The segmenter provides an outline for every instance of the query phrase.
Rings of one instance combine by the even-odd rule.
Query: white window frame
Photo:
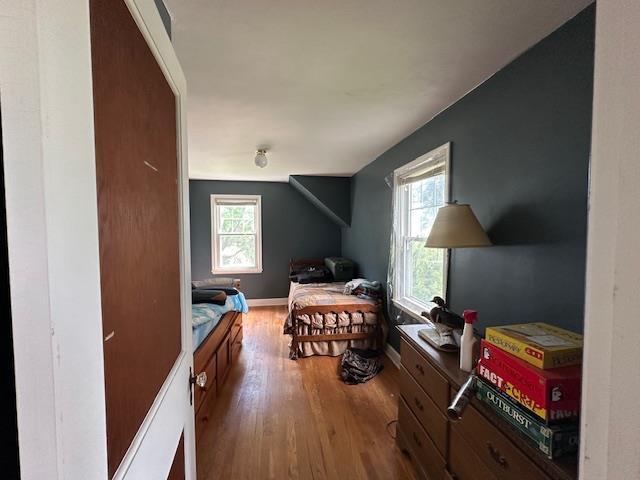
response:
[[[253,274],[262,273],[263,269],[262,264],[262,248],[261,195],[212,194],[211,197],[211,247],[212,269],[212,274]],[[218,244],[219,235],[219,215],[217,215],[217,206],[220,201],[242,204],[251,204],[255,205],[254,215],[256,264],[255,267],[241,267],[237,268],[223,267],[220,264]]]
[[[450,148],[450,142],[447,143],[422,155],[411,162],[395,170],[393,176],[394,210],[393,214],[394,234],[394,254],[393,258],[394,264],[393,292],[392,302],[399,308],[423,323],[425,319],[420,314],[436,305],[430,302],[422,302],[405,294],[406,288],[403,276],[404,271],[405,253],[403,232],[407,224],[409,211],[406,207],[408,201],[406,197],[407,193],[404,187],[404,179],[421,170],[428,170],[430,166],[440,163],[444,156],[445,178],[445,203],[450,201],[451,193]],[[448,294],[448,276],[450,256],[448,248],[444,250],[444,276],[443,281],[445,300]]]

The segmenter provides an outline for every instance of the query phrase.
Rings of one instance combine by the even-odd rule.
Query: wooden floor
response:
[[[293,361],[288,358],[288,337],[282,334],[282,324],[286,314],[285,307],[253,308],[244,321],[244,339],[239,361],[233,368],[216,404],[213,418],[198,444],[197,453],[199,480],[228,479],[329,479],[415,479],[411,464],[397,448],[391,435],[395,433],[395,424],[387,425],[397,417],[397,371],[389,359],[384,371],[366,384],[353,386],[345,385],[337,376],[338,358],[314,357]]]

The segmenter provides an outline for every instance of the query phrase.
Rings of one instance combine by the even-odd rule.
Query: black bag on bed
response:
[[[194,291],[222,291],[228,296],[238,295],[238,290],[235,288],[230,287],[210,286],[204,286],[206,287],[195,288],[191,290]]]
[[[228,295],[238,295],[238,290],[233,286],[233,279],[227,278],[211,278],[203,280],[193,281],[191,283],[192,290],[217,290],[225,292]]]
[[[332,282],[332,276],[329,270],[323,266],[308,266],[290,273],[290,280],[301,284],[318,283]]]
[[[343,355],[340,367],[340,375],[344,382],[348,384],[354,384],[363,383],[369,380],[379,373],[383,368],[383,364],[377,351],[352,348],[347,348]]]
[[[220,305],[225,305],[226,301],[227,295],[224,291],[220,290],[213,290],[194,289],[192,292],[192,304],[206,303]]]

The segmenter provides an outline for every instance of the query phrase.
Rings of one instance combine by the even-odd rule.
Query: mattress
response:
[[[229,295],[224,305],[219,305],[204,303],[192,305],[192,325],[193,351],[195,351],[215,328],[219,323],[223,315],[230,311],[236,311],[244,313],[248,313],[249,309],[245,297],[240,291],[237,295]]]

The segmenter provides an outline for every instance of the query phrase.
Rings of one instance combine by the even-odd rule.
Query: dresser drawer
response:
[[[194,371],[199,372],[204,370],[212,357],[215,358],[215,348],[216,346],[212,340],[211,342],[210,334],[201,344],[196,350],[194,354]]]
[[[220,389],[229,371],[231,364],[231,343],[230,334],[228,334],[223,340],[218,348],[216,353],[217,365],[217,372],[216,376],[217,384],[218,389]]]
[[[428,394],[444,415],[449,402],[449,385],[446,379],[421,355],[407,342],[403,339],[401,343],[401,363],[417,382]]]
[[[231,351],[232,362],[235,362],[242,346],[243,333],[243,329],[242,326],[241,326],[234,339],[231,347],[232,353]]]
[[[231,327],[231,333],[230,335],[232,340],[235,342],[237,336],[240,332],[242,329],[242,314],[238,313],[234,322],[232,326]]]
[[[498,480],[463,438],[456,428],[455,424],[452,424],[450,431],[449,462],[449,468],[453,474],[452,477],[458,480]]]
[[[404,367],[400,368],[400,390],[403,398],[409,407],[426,431],[442,455],[446,457],[447,439],[447,419],[440,411],[436,405],[418,384]]]
[[[211,378],[212,384],[202,397],[202,402],[195,416],[195,429],[196,439],[199,439],[210,419],[215,405],[217,394],[215,378]]]
[[[419,463],[421,468],[425,471],[428,476],[429,480],[438,480],[446,478],[444,475],[446,463],[433,442],[424,430],[403,399],[400,399],[399,404],[398,423],[398,427],[406,442],[410,454],[415,462]]]
[[[216,356],[214,355],[204,369],[200,372],[196,371],[195,376],[203,372],[208,376],[204,387],[200,387],[199,385],[194,385],[194,407],[196,412],[198,411],[206,394],[213,390],[213,394],[215,397],[216,379]]]
[[[464,412],[460,421],[454,425],[458,433],[462,436],[492,473],[499,479],[536,480],[544,480],[548,478],[539,468],[493,425],[489,422],[473,407],[469,406]]]

